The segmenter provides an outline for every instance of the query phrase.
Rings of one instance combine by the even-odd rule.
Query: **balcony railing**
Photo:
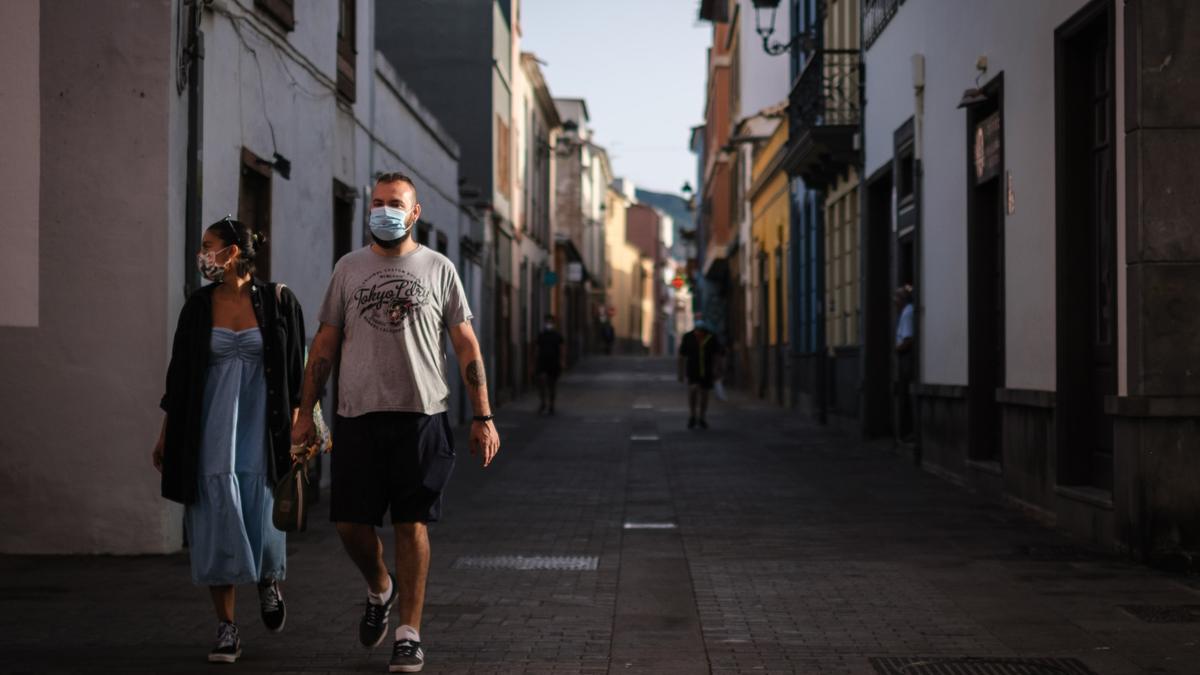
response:
[[[869,49],[873,44],[898,10],[899,5],[903,4],[905,0],[865,0],[863,7],[863,24],[864,48]]]
[[[859,50],[821,50],[812,54],[802,73],[795,83],[789,97],[789,135],[785,166],[791,175],[799,175],[815,186],[829,182],[847,166],[854,163],[856,156],[854,137],[858,130],[862,112],[862,60]]]
[[[790,95],[790,105],[793,111],[792,120],[795,125],[810,128],[822,126],[856,126],[860,123],[861,109],[862,62],[859,50],[821,50],[813,54]]]

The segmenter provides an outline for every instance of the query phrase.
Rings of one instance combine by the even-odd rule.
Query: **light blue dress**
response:
[[[237,332],[226,328],[213,328],[202,415],[203,427],[199,458],[198,499],[186,508],[185,525],[188,531],[193,582],[205,586],[252,583],[271,578],[282,581],[285,573],[286,535],[272,526],[273,499],[267,459],[268,447],[266,421],[268,404],[261,331],[257,327]]]

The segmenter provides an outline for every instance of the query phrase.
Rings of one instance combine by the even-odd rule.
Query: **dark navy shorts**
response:
[[[375,412],[351,418],[337,416],[333,434],[334,447],[331,452],[331,521],[382,526],[385,512],[390,510],[392,523],[435,522],[440,519],[443,493],[456,461],[452,434],[446,413],[428,415],[404,412]]]

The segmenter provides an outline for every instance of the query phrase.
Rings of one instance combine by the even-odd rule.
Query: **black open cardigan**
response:
[[[198,463],[202,432],[202,415],[212,328],[212,294],[217,283],[196,290],[187,300],[181,312],[174,338],[165,391],[159,405],[167,415],[162,470],[162,496],[170,500],[190,505],[195,501],[198,489]],[[294,294],[284,286],[280,288],[278,302],[274,285],[254,278],[251,283],[251,300],[263,339],[264,367],[268,390],[268,463],[271,481],[277,481],[290,467],[291,410],[300,404],[306,341],[302,309]]]

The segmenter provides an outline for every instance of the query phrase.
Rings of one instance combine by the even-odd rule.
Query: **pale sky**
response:
[[[688,149],[690,127],[703,122],[707,48],[711,41],[711,24],[697,20],[699,0],[521,0],[522,51],[534,52],[546,65],[541,66],[553,97],[586,98],[596,142],[609,150],[615,176],[630,178],[637,187],[676,194],[685,181],[695,184],[696,160]]]

